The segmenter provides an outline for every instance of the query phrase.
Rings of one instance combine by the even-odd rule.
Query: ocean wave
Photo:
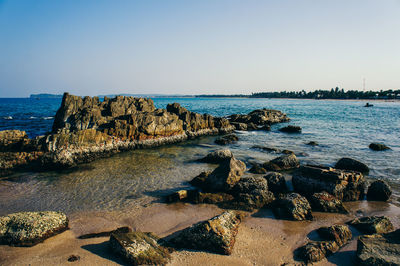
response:
[[[3,119],[7,120],[11,120],[14,118],[11,116],[5,116],[7,117],[3,117]]]
[[[36,119],[38,117],[32,116],[30,117],[28,118],[30,119]]]
[[[52,116],[49,117],[42,117],[43,120],[47,120],[55,118]]]

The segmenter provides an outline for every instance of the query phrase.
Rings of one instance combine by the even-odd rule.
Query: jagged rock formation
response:
[[[364,196],[365,184],[365,180],[362,174],[358,172],[341,170],[319,166],[301,166],[297,174],[293,175],[292,181],[295,191],[305,195],[310,196],[317,192],[327,192],[340,200],[347,201],[353,201],[362,199]]]
[[[326,192],[321,192],[319,193],[314,193],[310,198],[310,203],[314,211],[326,212],[335,213],[341,213],[346,214],[349,212],[348,211],[343,204],[342,201],[333,196]]]
[[[206,221],[200,222],[189,227],[183,230],[170,241],[175,247],[209,251],[225,255],[230,255],[233,248],[240,223],[243,218],[240,213],[233,211],[227,211]]]
[[[33,166],[47,169],[73,166],[79,163],[91,161],[97,158],[125,150],[158,146],[182,141],[204,135],[223,134],[233,131],[235,127],[226,118],[216,117],[206,114],[200,114],[189,111],[177,103],[169,104],[166,109],[156,109],[151,99],[118,96],[112,99],[105,97],[103,102],[97,97],[82,97],[70,95],[65,93],[60,107],[56,114],[51,133],[34,139],[29,139],[25,132],[10,130],[0,132],[0,174],[7,174],[7,171],[24,166],[29,167]],[[279,111],[271,110],[257,110],[250,114],[252,123],[258,126],[287,121],[286,115]]]
[[[273,211],[278,217],[287,219],[300,221],[305,220],[312,220],[313,218],[312,214],[311,207],[307,199],[296,193],[291,193],[281,196],[275,203],[275,207]]]
[[[0,244],[6,244],[14,246],[32,246],[37,244],[52,236],[64,231],[68,229],[68,224],[69,222],[67,217],[64,213],[51,211],[44,211],[40,212],[19,212],[0,217]]]
[[[369,216],[367,217],[357,218],[347,223],[352,226],[354,226],[358,230],[366,234],[387,233],[393,230],[394,230],[394,226],[388,218],[384,216]]]

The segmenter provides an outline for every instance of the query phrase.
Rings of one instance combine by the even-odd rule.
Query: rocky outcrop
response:
[[[312,241],[308,243],[304,246],[299,249],[299,254],[305,262],[309,263],[319,261],[332,254],[336,252],[343,246],[352,238],[352,234],[348,226],[344,225],[335,225],[327,227],[322,227],[317,230],[317,232],[324,241]]]
[[[191,226],[183,230],[169,241],[176,247],[180,248],[209,251],[225,255],[230,255],[235,243],[235,238],[238,232],[239,226],[243,217],[240,213],[233,211],[227,211],[206,221],[200,222]]]
[[[388,201],[392,193],[390,186],[384,181],[382,180],[378,180],[373,182],[372,182],[370,186],[368,188],[367,195],[367,199],[369,200],[382,201]]]
[[[115,233],[111,234],[109,242],[111,249],[117,254],[121,256],[129,263],[133,265],[164,265],[168,263],[170,259],[170,253],[168,249],[159,244],[160,239],[152,233],[146,232],[131,232],[127,233]]]
[[[212,172],[205,178],[205,183],[202,187],[206,190],[216,192],[220,191],[225,192],[223,191],[228,191],[236,185],[239,181],[241,177],[246,169],[245,163],[233,157],[230,159],[223,162]]]
[[[293,153],[289,153],[289,154],[281,156],[263,164],[263,168],[273,171],[289,170],[292,169],[297,168],[301,165],[300,164],[297,158]]]
[[[287,191],[287,187],[285,178],[284,177],[281,173],[276,172],[272,172],[268,174],[263,177],[267,180],[269,190],[274,193],[276,194],[283,193]]]
[[[300,167],[299,171],[293,175],[292,181],[295,191],[310,197],[314,193],[325,191],[339,199],[345,201],[353,201],[362,199],[364,196],[365,184],[365,180],[362,174],[358,172],[341,170],[319,166],[311,166],[309,165]]]
[[[37,244],[52,236],[64,231],[68,229],[68,218],[63,212],[43,211],[41,212],[19,212],[0,217],[0,244],[6,244],[14,246],[32,246]]]
[[[388,150],[391,148],[385,145],[386,144],[378,143],[371,143],[369,146],[370,149],[376,151],[381,151]]]
[[[356,229],[365,234],[387,233],[393,230],[394,230],[393,224],[391,222],[387,217],[383,216],[369,216],[367,217],[357,218],[347,223],[350,225],[355,227]]]
[[[277,200],[274,205],[274,212],[278,217],[287,219],[300,221],[303,220],[312,220],[313,218],[310,205],[307,199],[296,193],[291,193],[284,195]]]
[[[381,235],[379,234],[360,236],[357,243],[357,257],[359,265],[367,266],[384,265],[400,265],[400,240],[400,229],[393,232]]]
[[[43,169],[48,169],[73,166],[79,163],[83,163],[121,151],[142,148],[146,148],[179,142],[204,135],[227,134],[236,128],[225,118],[211,116],[207,114],[200,114],[189,111],[177,103],[169,104],[166,109],[157,109],[151,99],[118,96],[112,99],[105,97],[103,101],[96,97],[79,97],[65,93],[60,107],[56,114],[51,133],[32,139],[28,139],[25,132],[12,130],[0,131],[0,174],[6,174],[9,170],[20,169],[24,166],[29,167],[36,166]],[[271,111],[265,110],[251,113],[252,123],[258,126],[256,122],[264,124],[281,122],[289,119],[279,111]]]
[[[220,163],[233,157],[233,156],[232,152],[228,149],[221,149],[214,151],[206,155],[204,158],[200,159],[201,162],[210,163]]]
[[[360,172],[365,174],[369,172],[369,167],[365,164],[361,162],[351,158],[342,158],[336,163],[335,168],[337,169],[355,171]]]
[[[287,133],[301,133],[302,130],[300,126],[289,125],[289,126],[284,127],[279,129],[279,131]]]
[[[238,141],[239,139],[236,135],[232,134],[228,135],[225,136],[221,137],[220,137],[215,140],[215,143],[219,145],[226,145],[234,143]]]
[[[314,211],[324,212],[335,213],[342,213],[347,215],[348,211],[340,200],[326,192],[321,192],[319,193],[314,193],[310,198],[310,203]]]

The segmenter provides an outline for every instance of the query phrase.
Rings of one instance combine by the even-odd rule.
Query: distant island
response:
[[[337,87],[330,90],[317,90],[310,92],[306,92],[305,90],[297,91],[291,91],[269,92],[260,92],[249,94],[250,95],[240,94],[225,95],[221,94],[209,95],[204,94],[200,95],[196,95],[195,97],[230,97],[253,98],[284,98],[307,99],[371,99],[369,100],[378,99],[400,99],[400,90],[394,90],[366,91],[350,90],[346,91],[342,88]]]
[[[49,98],[54,98],[58,99],[59,97],[60,99],[64,96],[63,95],[53,94],[39,93],[41,94],[32,94],[31,93],[30,98],[36,99]]]

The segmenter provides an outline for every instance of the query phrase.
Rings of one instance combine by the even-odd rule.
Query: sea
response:
[[[263,99],[239,98],[153,98],[156,108],[165,108],[168,103],[178,102],[190,111],[218,116],[227,116],[231,114],[245,114],[255,109],[265,108],[280,110],[286,113],[292,120],[287,123],[273,125],[271,131],[237,131],[240,140],[236,143],[228,146],[236,157],[245,161],[249,168],[251,163],[268,161],[281,155],[257,150],[253,146],[258,145],[294,151],[302,164],[315,164],[333,166],[341,157],[350,157],[366,163],[371,169],[367,180],[385,179],[391,185],[394,191],[393,203],[399,204],[400,188],[400,101],[372,101],[373,107],[364,107],[366,101],[352,100]],[[201,172],[214,169],[216,165],[200,163],[195,160],[220,147],[214,144],[215,136],[208,136],[177,144],[150,149],[129,151],[82,165],[72,169],[37,173],[33,172],[19,173],[0,179],[0,215],[17,211],[58,210],[70,213],[98,211],[123,210],[142,207],[161,200],[162,196],[180,189],[189,187],[188,181]],[[55,114],[61,103],[61,99],[0,98],[0,130],[13,129],[25,130],[30,137],[42,135],[51,130]],[[288,124],[301,126],[302,134],[291,134],[281,133],[278,129]],[[373,142],[384,143],[392,149],[379,152],[370,150],[368,146]],[[318,142],[318,146],[305,145],[311,141]]]

